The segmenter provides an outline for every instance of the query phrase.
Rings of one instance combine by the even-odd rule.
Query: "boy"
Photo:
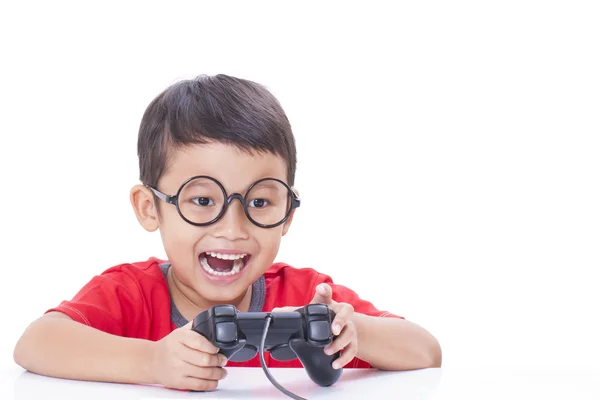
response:
[[[152,258],[148,261],[116,266],[95,277],[72,299],[49,310],[25,330],[14,351],[15,362],[32,372],[57,377],[95,381],[160,384],[170,388],[212,391],[226,375],[226,360],[211,343],[191,329],[191,322],[198,313],[216,304],[232,304],[240,311],[273,311],[315,303],[325,303],[338,314],[332,324],[333,333],[339,336],[324,352],[344,351],[333,367],[370,367],[393,370],[440,367],[442,354],[437,340],[424,329],[399,317],[380,311],[348,288],[333,283],[331,278],[311,269],[297,269],[281,263],[273,264],[283,235],[287,234],[300,201],[297,191],[293,189],[296,160],[295,142],[288,119],[277,100],[262,86],[253,82],[224,75],[199,77],[174,84],[152,101],[145,112],[140,125],[138,145],[141,184],[132,187],[130,199],[138,221],[146,231],[160,231],[168,262]],[[280,362],[265,355],[268,367],[301,367],[299,360]],[[261,366],[258,356],[245,363],[228,362],[228,366]]]

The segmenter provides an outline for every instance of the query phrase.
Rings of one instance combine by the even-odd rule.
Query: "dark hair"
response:
[[[296,164],[296,147],[290,124],[278,100],[263,86],[254,82],[221,74],[213,76],[201,75],[191,80],[184,80],[173,84],[156,97],[148,106],[141,121],[138,139],[138,152],[141,183],[154,187],[166,169],[170,150],[194,144],[206,144],[214,141],[232,145],[251,154],[255,152],[269,152],[280,157],[287,162],[287,180],[290,185],[294,184]]]

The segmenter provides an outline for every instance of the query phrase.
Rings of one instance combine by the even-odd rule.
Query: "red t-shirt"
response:
[[[163,273],[159,266],[163,261],[151,257],[148,261],[115,266],[96,276],[79,291],[71,301],[64,301],[57,307],[47,311],[58,311],[64,313],[74,320],[105,332],[120,336],[145,339],[155,341],[159,340],[177,328],[171,319],[171,302],[168,285]],[[378,310],[369,302],[362,299],[353,291],[341,285],[335,285],[330,277],[309,268],[295,268],[283,263],[275,263],[265,273],[265,295],[263,311],[267,312],[277,307],[300,306],[310,303],[315,293],[316,286],[321,283],[328,283],[333,289],[333,300],[351,304],[356,312],[372,316],[403,318],[392,314]],[[271,358],[268,352],[264,354],[267,367],[302,367],[300,360],[280,361]],[[260,357],[256,356],[251,360],[239,363],[229,362],[227,366],[260,367]],[[355,357],[345,368],[370,368],[369,364]]]

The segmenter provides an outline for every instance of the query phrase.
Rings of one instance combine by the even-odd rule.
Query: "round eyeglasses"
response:
[[[241,203],[248,219],[254,224],[263,228],[273,228],[285,222],[289,217],[293,209],[300,206],[300,199],[286,183],[276,178],[264,178],[257,181],[250,186],[243,197],[239,192],[228,195],[220,182],[210,176],[195,176],[185,181],[174,196],[168,195],[151,186],[146,185],[160,199],[170,204],[175,205],[180,216],[187,222],[196,226],[206,226],[217,222],[225,213],[232,200],[237,198]]]

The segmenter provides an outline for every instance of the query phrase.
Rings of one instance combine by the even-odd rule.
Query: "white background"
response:
[[[445,367],[595,367],[600,356],[599,336],[600,196],[600,12],[596,1],[419,2],[391,7],[369,3],[299,2],[296,7],[275,2],[255,6],[242,2],[219,6],[176,2],[100,2],[96,4],[51,2],[7,4],[0,7],[1,72],[0,77],[0,210],[2,270],[0,364],[12,365],[12,347],[29,322],[74,293],[94,275],[113,265],[164,255],[158,234],[147,234],[136,221],[128,199],[130,187],[138,182],[136,139],[142,113],[152,98],[173,82],[200,74],[226,73],[263,83],[278,97],[292,122],[298,145],[297,183],[303,202],[289,235],[284,238],[279,260],[326,272],[381,308],[400,314],[428,328],[442,343]]]

